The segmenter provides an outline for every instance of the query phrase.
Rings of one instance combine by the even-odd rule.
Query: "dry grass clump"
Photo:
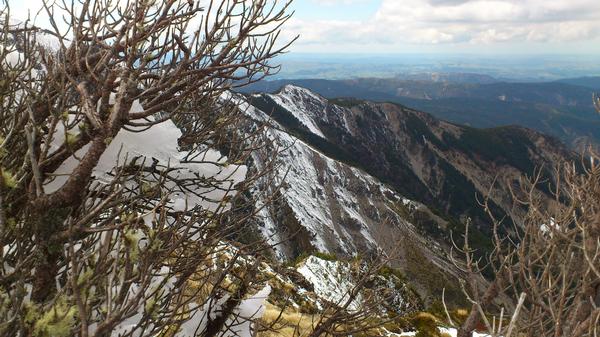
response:
[[[267,302],[266,305],[266,309],[262,317],[259,321],[259,324],[264,327],[272,325],[272,331],[264,331],[258,333],[258,337],[290,337],[307,336],[312,332],[314,327],[319,320],[319,316],[315,315],[301,313],[292,308],[287,308],[283,310],[279,307]]]

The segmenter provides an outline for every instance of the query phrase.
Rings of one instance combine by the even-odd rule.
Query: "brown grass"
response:
[[[280,319],[274,327],[276,331],[269,331],[261,332],[257,335],[260,337],[273,337],[277,336],[286,337],[291,337],[306,336],[311,332],[320,316],[301,313],[292,308],[286,308],[280,318],[281,308],[267,302],[264,314],[260,321],[263,326],[267,326],[275,322],[275,320]]]

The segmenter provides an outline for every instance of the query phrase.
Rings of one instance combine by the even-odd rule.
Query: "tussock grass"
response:
[[[265,311],[260,321],[261,325],[268,326],[277,321],[274,327],[275,331],[266,331],[258,334],[259,337],[276,337],[274,336],[289,337],[306,336],[311,332],[321,316],[301,313],[292,308],[286,308],[281,314],[281,308],[272,304],[267,301]]]

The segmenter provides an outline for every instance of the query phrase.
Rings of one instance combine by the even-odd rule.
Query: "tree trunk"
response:
[[[68,209],[54,209],[43,213],[39,211],[32,214],[30,224],[34,230],[36,244],[35,257],[35,267],[32,294],[32,300],[36,303],[43,303],[53,295],[56,291],[56,285],[59,266],[63,255],[62,249],[62,245],[54,244],[50,243],[50,237],[56,232],[62,228],[65,220],[68,213]]]

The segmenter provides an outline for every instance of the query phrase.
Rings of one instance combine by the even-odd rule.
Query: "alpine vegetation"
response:
[[[253,283],[260,261],[241,258],[266,248],[258,241],[235,247],[227,244],[228,238],[246,227],[253,214],[235,211],[246,207],[242,197],[263,172],[248,172],[245,162],[254,148],[260,146],[261,132],[259,128],[242,136],[235,132],[243,121],[242,112],[223,95],[233,87],[255,81],[278,69],[270,61],[290,45],[277,40],[281,25],[289,19],[287,4],[276,1],[94,1],[42,1],[40,10],[49,18],[49,29],[42,30],[29,23],[12,20],[10,7],[5,2],[1,8],[0,107],[0,335],[5,336],[168,336],[219,335],[232,326],[243,327],[259,309],[241,308],[250,296],[260,292]]]

